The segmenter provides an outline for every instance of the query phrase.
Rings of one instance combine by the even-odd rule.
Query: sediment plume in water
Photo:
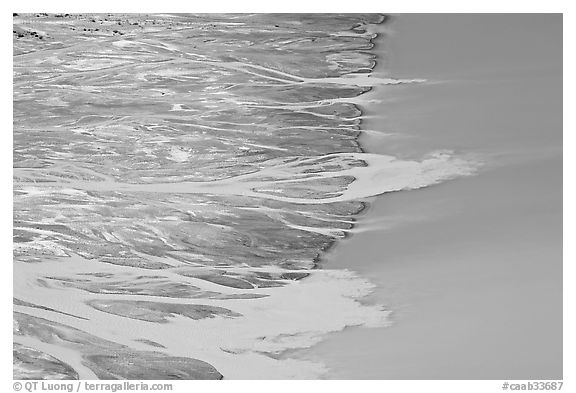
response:
[[[319,378],[325,370],[324,365],[281,356],[286,350],[311,346],[327,333],[348,327],[386,325],[387,312],[380,307],[363,305],[357,301],[370,292],[371,284],[350,272],[329,269],[319,258],[333,243],[351,233],[367,198],[385,193],[419,188],[473,172],[473,165],[442,151],[416,161],[365,153],[357,142],[361,129],[363,95],[375,86],[419,81],[372,78],[374,26],[386,22],[383,15],[263,15],[18,14],[14,22],[14,379],[126,379]]]

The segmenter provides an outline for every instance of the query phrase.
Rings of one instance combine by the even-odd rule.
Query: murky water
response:
[[[389,66],[384,74],[406,78],[426,78],[426,83],[393,89],[386,87],[375,90],[384,103],[370,107],[367,114],[376,116],[362,125],[383,132],[387,135],[369,134],[364,137],[370,152],[414,157],[441,147],[480,157],[484,165],[476,175],[416,191],[381,195],[364,215],[358,229],[367,228],[331,251],[325,267],[354,270],[377,286],[365,301],[390,309],[389,327],[372,329],[352,328],[334,334],[310,350],[300,352],[301,358],[322,361],[330,369],[325,378],[356,379],[562,379],[562,15],[458,14],[397,15],[391,27],[395,36],[383,42]]]

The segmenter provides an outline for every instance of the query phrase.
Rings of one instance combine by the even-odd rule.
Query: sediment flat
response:
[[[61,378],[66,379],[126,379],[317,378],[327,371],[323,363],[281,358],[287,350],[310,347],[330,332],[361,325],[385,326],[389,314],[378,305],[366,306],[359,301],[373,286],[366,280],[346,270],[323,269],[320,256],[336,242],[349,235],[369,198],[383,193],[420,188],[474,172],[475,164],[446,153],[429,154],[409,160],[365,152],[359,144],[365,94],[375,86],[396,86],[420,82],[372,75],[376,27],[386,21],[385,15],[267,14],[223,15],[51,14],[14,14],[13,34],[14,104],[14,378],[19,379]]]

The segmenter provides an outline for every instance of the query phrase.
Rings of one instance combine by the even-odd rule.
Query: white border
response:
[[[569,1],[555,1],[523,2],[488,0],[473,2],[437,0],[431,1],[418,0],[409,2],[400,0],[376,1],[330,1],[294,0],[283,2],[245,0],[235,1],[169,1],[141,3],[104,0],[88,4],[76,1],[45,1],[31,0],[24,2],[3,2],[0,16],[2,24],[1,46],[6,52],[2,58],[2,126],[0,130],[2,198],[0,236],[3,265],[0,303],[3,315],[0,334],[1,382],[2,391],[12,392],[12,318],[11,314],[12,304],[12,123],[12,34],[8,30],[12,23],[11,12],[234,12],[351,12],[418,13],[476,13],[480,12],[513,13],[564,13],[564,70],[576,69],[574,58],[574,8]],[[174,392],[205,391],[220,392],[226,389],[255,392],[269,392],[271,388],[278,392],[300,390],[353,391],[359,388],[371,391],[414,392],[500,392],[503,381],[283,381],[279,382],[263,381],[224,381],[219,383],[209,382],[175,381]],[[576,367],[574,356],[576,326],[574,322],[574,308],[568,299],[575,299],[574,266],[573,226],[574,206],[567,202],[564,212],[564,382],[563,391],[574,391],[574,371]],[[573,115],[575,103],[573,91],[574,77],[569,73],[564,73],[564,129],[569,131],[564,135],[565,156],[564,161],[564,201],[575,201],[573,177],[576,172],[574,157],[574,126]]]

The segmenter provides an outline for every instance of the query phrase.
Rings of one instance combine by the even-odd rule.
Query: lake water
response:
[[[392,25],[393,35],[385,42],[386,76],[427,79],[428,83],[380,89],[381,107],[373,109],[365,127],[393,135],[368,135],[364,140],[370,151],[407,157],[419,156],[435,149],[448,149],[480,160],[484,165],[477,175],[419,190],[379,196],[358,227],[367,229],[333,251],[326,266],[352,269],[377,284],[369,303],[385,304],[391,312],[392,326],[380,329],[350,328],[329,338],[302,357],[323,360],[331,370],[327,378],[380,379],[562,379],[562,16],[556,15],[416,15],[398,15]]]

